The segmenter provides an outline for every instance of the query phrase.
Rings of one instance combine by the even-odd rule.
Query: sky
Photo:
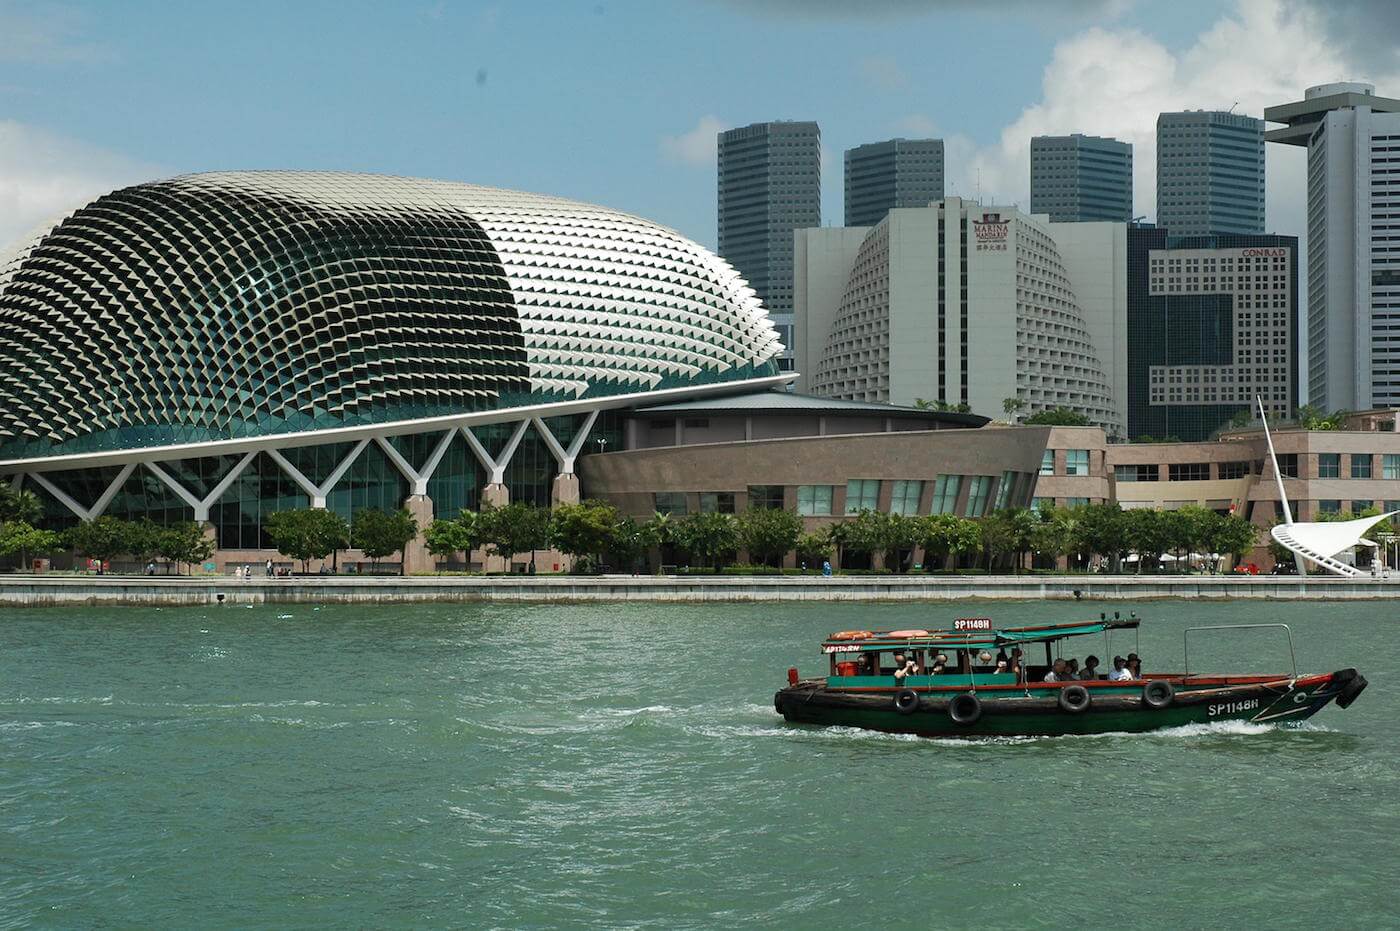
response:
[[[847,147],[897,136],[945,138],[948,192],[1006,204],[1028,204],[1028,146],[1031,135],[1077,132],[1113,136],[1134,143],[1136,214],[1155,216],[1155,119],[1160,110],[1229,108],[1259,116],[1265,106],[1299,99],[1308,84],[1369,79],[1381,93],[1400,97],[1400,4],[1384,0],[999,0],[601,0],[502,3],[462,0],[165,2],[0,2],[0,248],[107,189],[195,171],[261,168],[344,169],[456,180],[568,196],[638,214],[715,246],[715,132],[771,118],[818,120],[824,147],[823,219],[841,222],[841,157]],[[1304,150],[1268,146],[1267,210],[1269,231],[1303,234]]]

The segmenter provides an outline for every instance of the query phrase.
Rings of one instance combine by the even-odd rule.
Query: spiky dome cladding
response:
[[[779,339],[752,290],[725,261],[669,229],[616,211],[562,199],[456,183],[347,173],[234,172],[193,175],[128,187],[97,198],[0,261],[0,458],[205,441],[355,425],[744,379],[774,373]]]

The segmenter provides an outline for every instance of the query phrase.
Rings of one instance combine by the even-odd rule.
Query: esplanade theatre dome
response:
[[[449,182],[334,172],[230,172],[199,174],[132,186],[100,196],[0,259],[0,462],[230,441],[524,408],[546,412],[563,402],[671,393],[688,388],[762,382],[777,375],[778,338],[755,294],[726,262],[679,234],[632,215],[564,199]]]

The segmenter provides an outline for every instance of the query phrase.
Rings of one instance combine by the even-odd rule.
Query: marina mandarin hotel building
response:
[[[767,506],[796,505],[802,485],[873,490],[900,480],[902,497],[929,498],[944,462],[977,476],[943,481],[964,491],[946,506],[985,507],[993,500],[1028,502],[1040,451],[1029,436],[973,445],[931,441],[934,430],[975,434],[985,418],[797,398],[774,390],[789,380],[775,363],[783,348],[756,294],[727,262],[669,229],[617,211],[558,198],[455,183],[342,173],[236,172],[193,175],[133,186],[97,197],[0,259],[0,479],[38,494],[52,529],[107,514],[128,519],[203,522],[216,543],[215,568],[272,558],[265,520],[278,509],[325,506],[350,519],[360,508],[408,508],[419,521],[519,499],[543,505],[603,494],[640,513],[676,508],[674,487],[721,509],[746,506],[751,485]],[[827,444],[800,476],[788,445],[782,479],[745,449],[774,443],[803,444],[866,431],[887,437],[883,445]],[[722,488],[688,487],[694,465],[654,461],[661,443],[705,444],[706,471],[724,478]],[[737,411],[721,416],[662,409],[722,398]],[[420,538],[404,555],[409,571],[432,568]],[[584,459],[611,460],[590,490]]]

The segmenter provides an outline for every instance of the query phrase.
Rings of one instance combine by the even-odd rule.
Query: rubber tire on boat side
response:
[[[1090,694],[1086,687],[1077,684],[1066,686],[1061,689],[1057,700],[1062,711],[1072,714],[1076,714],[1087,710],[1091,702]]]
[[[1174,689],[1170,682],[1163,680],[1151,680],[1142,689],[1142,701],[1144,705],[1155,710],[1161,710],[1171,705],[1174,698]]]
[[[918,695],[914,690],[906,688],[897,692],[894,697],[894,706],[899,713],[907,715],[917,711],[920,705],[920,700]]]
[[[969,692],[956,695],[949,701],[947,708],[949,716],[955,724],[962,726],[972,726],[981,718],[983,709],[981,701],[976,694]]]

